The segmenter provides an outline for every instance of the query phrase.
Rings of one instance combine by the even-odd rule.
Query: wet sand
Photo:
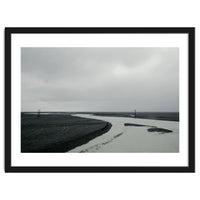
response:
[[[70,152],[84,152],[107,153],[175,153],[179,152],[179,122],[171,121],[158,120],[142,119],[123,117],[110,117],[81,114],[75,116],[87,117],[87,118],[103,120],[107,121],[112,124],[111,129],[106,133],[88,142],[88,143],[71,150]]]

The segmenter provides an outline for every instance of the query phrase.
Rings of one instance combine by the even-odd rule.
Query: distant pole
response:
[[[135,111],[135,119],[136,117],[136,109]]]
[[[39,108],[37,115],[37,117],[40,117],[40,110]]]

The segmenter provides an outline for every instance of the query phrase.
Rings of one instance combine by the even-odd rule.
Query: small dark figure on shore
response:
[[[39,108],[37,115],[37,117],[40,117],[40,110]]]

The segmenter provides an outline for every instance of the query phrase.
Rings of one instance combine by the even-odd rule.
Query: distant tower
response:
[[[37,117],[40,117],[40,110],[39,108],[37,115]]]
[[[134,113],[136,119],[136,109],[135,111],[135,115]]]

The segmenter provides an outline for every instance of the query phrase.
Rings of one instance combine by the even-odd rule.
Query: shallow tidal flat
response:
[[[107,116],[97,116],[89,114],[78,114],[73,116],[79,116],[92,119],[96,119],[103,120],[107,121],[112,124],[111,129],[106,133],[100,136],[93,139],[86,144],[82,145],[71,150],[70,152],[84,152],[117,153],[179,153],[179,122],[177,121],[147,119],[128,117]]]
[[[21,113],[21,152],[28,152],[26,153],[35,152],[66,152],[76,147],[84,144],[98,136],[103,134],[110,130],[111,126],[109,122],[104,121],[95,119],[84,118],[65,114],[51,114],[45,115],[41,114],[39,117],[35,114],[31,114]]]

